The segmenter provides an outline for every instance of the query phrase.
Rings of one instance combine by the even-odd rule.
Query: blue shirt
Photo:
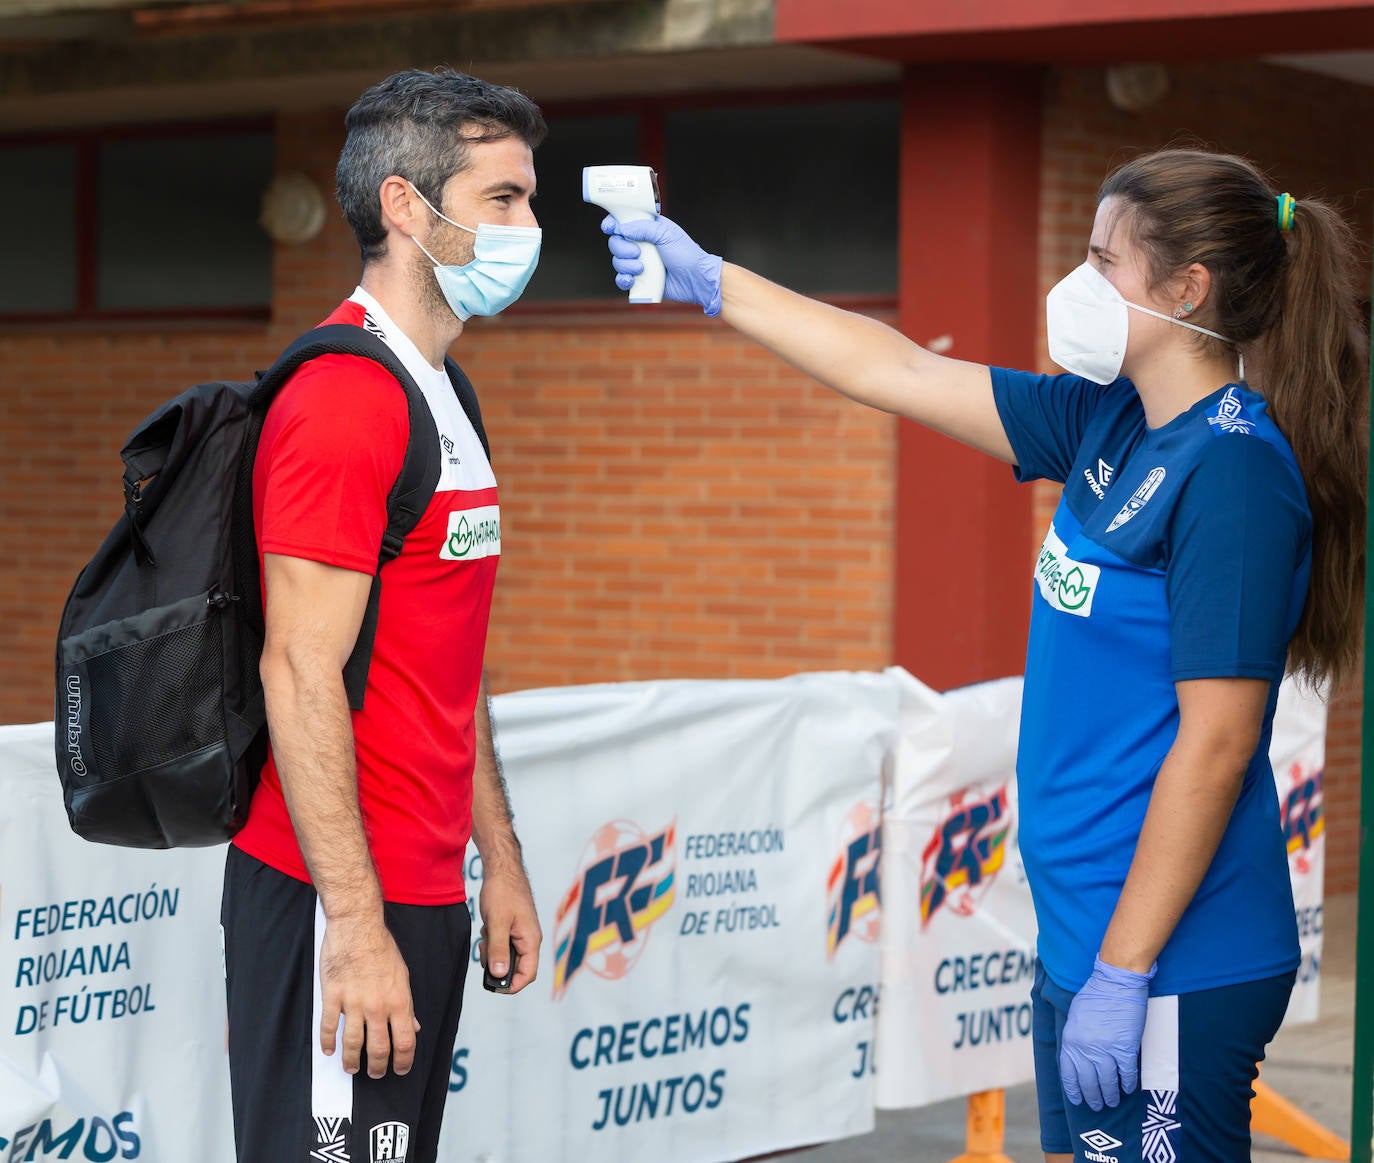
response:
[[[1175,739],[1179,720],[1176,681],[1212,677],[1252,677],[1271,683],[1261,736],[1218,851],[1193,899],[1161,954],[1151,992],[1167,995],[1276,976],[1298,965],[1298,937],[1275,784],[1268,758],[1274,710],[1288,643],[1304,606],[1310,573],[1311,517],[1299,469],[1263,398],[1243,385],[1227,385],[1160,428],[1149,429],[1134,385],[1123,379],[1105,388],[1071,375],[1046,376],[992,369],[995,402],[1016,458],[1018,480],[1046,478],[1066,485],[1036,563],[1017,769],[1020,803],[1020,844],[1037,913],[1039,954],[1053,982],[1075,992],[1088,978],[1130,867],[1157,773]]]

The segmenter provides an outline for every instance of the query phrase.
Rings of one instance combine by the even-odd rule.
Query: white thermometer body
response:
[[[599,165],[585,167],[583,171],[583,200],[607,210],[619,223],[655,217],[659,210],[659,199],[656,175],[651,167],[632,165]],[[637,242],[645,269],[634,280],[629,292],[629,303],[657,303],[662,301],[665,279],[665,270],[656,246],[646,242]]]

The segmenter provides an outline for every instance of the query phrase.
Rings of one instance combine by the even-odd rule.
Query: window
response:
[[[804,99],[714,107],[660,104],[613,116],[549,116],[550,134],[535,156],[539,195],[534,207],[545,234],[539,269],[526,292],[525,300],[608,300],[616,296],[608,254],[597,225],[605,212],[580,202],[582,166],[616,162],[653,165],[658,172],[664,214],[681,223],[702,245],[799,292],[838,298],[897,293],[899,101],[885,95],[848,98]]]
[[[0,220],[7,224],[7,269],[0,276],[0,313],[26,309],[36,312],[72,312],[76,303],[76,231],[61,228],[64,223],[74,223],[76,203],[76,157],[72,150],[58,146],[39,146],[0,151]],[[41,214],[53,229],[32,229],[35,213]]]
[[[7,266],[0,284],[0,318],[12,321],[196,316],[263,317],[270,307],[272,243],[257,223],[261,196],[273,173],[273,140],[267,126],[259,125],[75,134],[43,142],[0,142],[0,215],[12,227]]]
[[[524,299],[559,300],[609,298],[615,292],[609,254],[599,224],[606,212],[581,200],[581,170],[586,165],[634,162],[639,156],[639,124],[634,114],[560,119],[550,123],[550,134],[535,153],[537,192],[533,208],[543,232],[539,266],[526,291]]]
[[[666,117],[665,160],[668,172],[660,183],[665,205],[681,206],[684,220],[704,246],[792,289],[809,294],[836,295],[897,292],[898,103],[850,102],[790,105],[744,110],[696,110],[671,113]]]

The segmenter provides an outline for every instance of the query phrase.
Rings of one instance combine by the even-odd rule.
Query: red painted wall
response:
[[[1024,368],[1034,361],[1038,299],[1036,283],[1040,181],[1040,85],[1037,73],[1007,69],[908,69],[903,86],[900,322],[904,332],[922,345],[944,337],[951,357]],[[1014,483],[1010,467],[904,420],[898,433],[896,599],[893,644],[895,660],[938,690],[1022,671],[1029,614],[1028,573],[1032,554],[1031,491]]]

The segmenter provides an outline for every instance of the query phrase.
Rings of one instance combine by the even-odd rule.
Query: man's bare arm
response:
[[[358,1071],[365,1033],[369,1075],[381,1077],[390,1062],[399,1075],[408,1072],[414,1055],[416,1027],[406,966],[385,924],[381,888],[369,850],[359,806],[352,723],[341,672],[358,636],[371,584],[368,574],[271,553],[265,555],[266,636],[261,667],[273,751],[289,816],[327,921],[320,962],[323,1009],[320,1038],[325,1053],[333,1053],[340,1014],[344,1017],[343,1064],[350,1073]]]

